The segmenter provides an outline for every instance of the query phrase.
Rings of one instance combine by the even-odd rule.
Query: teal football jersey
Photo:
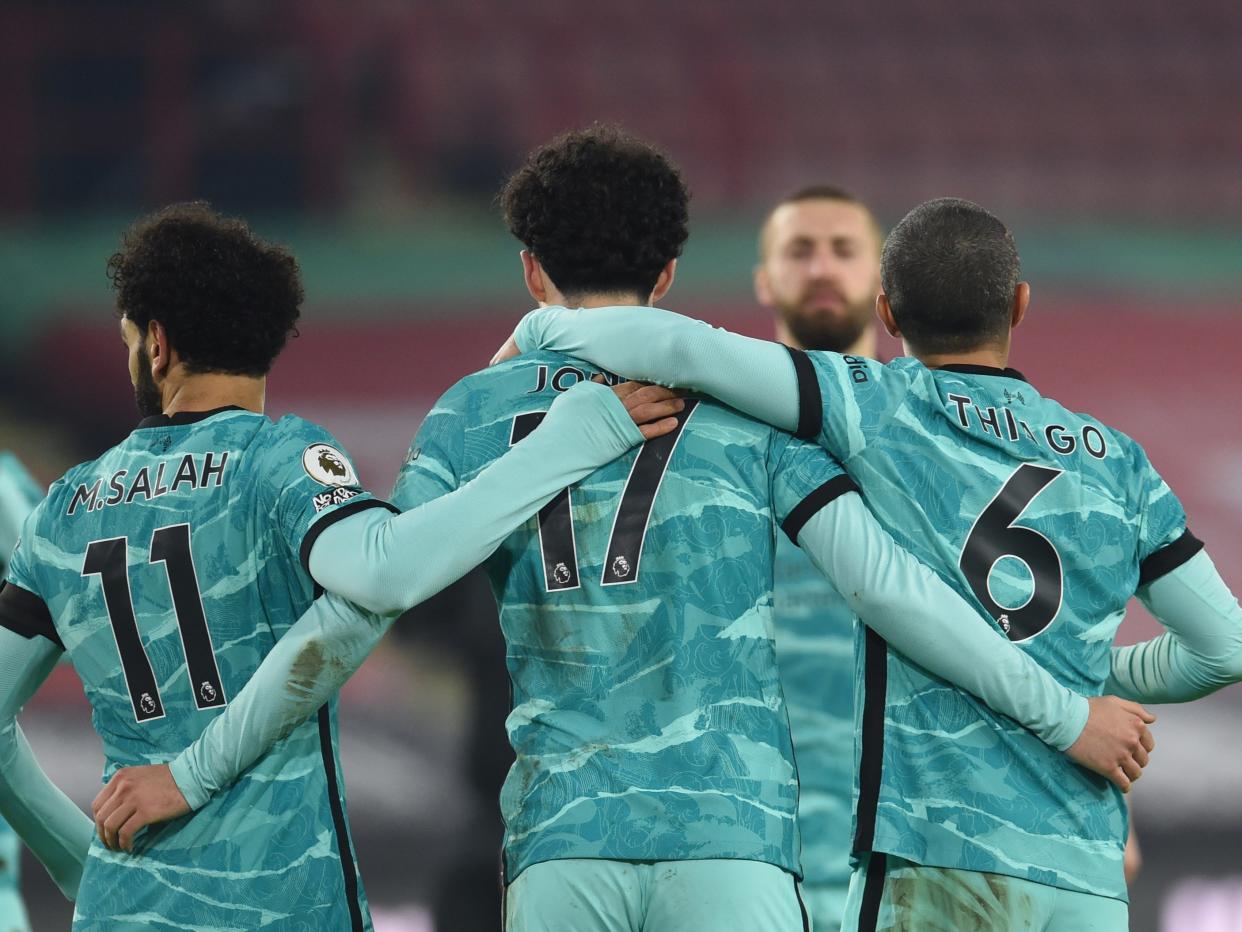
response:
[[[17,542],[22,524],[30,512],[43,496],[43,490],[15,456],[8,452],[0,452],[0,577],[4,574],[9,556]],[[0,888],[15,891],[19,883],[20,843],[15,833],[4,820],[0,818]],[[4,908],[0,908],[0,928],[26,928],[28,924],[24,915],[6,916]]]
[[[800,435],[817,435],[864,490],[873,513],[897,541],[996,621],[996,626],[1066,686],[1085,695],[1100,695],[1110,668],[1110,648],[1127,604],[1138,587],[1181,565],[1203,546],[1187,531],[1185,511],[1133,439],[1043,396],[1016,371],[959,365],[932,371],[908,357],[886,365],[850,356],[795,352],[803,417]],[[1126,899],[1122,863],[1127,814],[1119,791],[1014,723],[889,651],[881,638],[863,632],[860,721],[862,733],[854,850],[888,852],[922,864],[1002,873],[1072,890]]]
[[[818,509],[854,485],[818,446],[806,444],[713,403],[689,400],[676,432],[641,446],[557,496],[486,561],[506,642],[514,705],[506,725],[517,758],[502,789],[506,877],[511,880],[530,864],[566,857],[656,861],[716,858],[752,859],[800,874],[795,816],[798,782],[774,654],[772,587],[776,535],[782,527],[792,537]],[[597,370],[567,357],[537,352],[467,377],[437,402],[419,431],[393,496],[403,510],[441,496],[468,480],[533,428],[556,395]]]
[[[121,766],[166,762],[187,746],[242,687],[274,644],[311,603],[315,588],[305,566],[314,538],[336,520],[368,507],[386,507],[359,487],[353,467],[326,430],[293,416],[274,422],[259,414],[235,408],[145,419],[128,438],[96,460],[70,469],[28,519],[7,580],[25,592],[27,623],[2,622],[23,636],[45,636],[65,648],[82,682],[106,758],[105,781]],[[74,929],[331,930],[372,928],[348,833],[333,703],[288,736],[200,810],[139,835],[132,856],[92,844],[77,900]]]
[[[788,711],[801,786],[797,812],[805,885],[844,886],[849,882],[854,768],[856,760],[854,706],[854,631],[857,618],[843,598],[801,549],[782,535],[778,538],[775,567],[775,621],[777,657],[781,683]]]

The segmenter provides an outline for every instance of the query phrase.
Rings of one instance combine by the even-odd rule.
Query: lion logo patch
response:
[[[342,452],[329,445],[320,443],[307,447],[303,454],[302,461],[305,470],[310,477],[321,484],[328,486],[347,486],[356,485],[358,480],[351,464]]]

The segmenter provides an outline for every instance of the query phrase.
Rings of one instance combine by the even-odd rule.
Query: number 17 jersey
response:
[[[105,780],[120,767],[167,762],[192,742],[243,686],[273,645],[310,605],[315,592],[305,564],[313,541],[328,525],[360,509],[384,506],[360,488],[352,465],[325,430],[292,415],[274,423],[261,414],[235,408],[145,419],[120,445],[66,473],[29,518],[9,569],[3,625],[27,637],[44,637],[66,650],[83,684],[105,755]],[[371,928],[349,839],[337,746],[334,701],[293,731],[200,810],[138,834],[134,854],[108,851],[95,839],[85,866],[75,913],[74,930],[355,930]]]
[[[897,541],[992,618],[998,628],[1064,685],[1084,695],[1100,695],[1110,670],[1110,648],[1130,597],[1139,587],[1183,564],[1203,546],[1187,530],[1183,508],[1135,441],[1086,415],[1073,413],[1041,394],[1015,370],[960,365],[931,370],[907,357],[885,365],[848,355],[794,353],[803,413],[800,436],[816,435],[861,487],[875,516]],[[859,632],[865,662],[859,668],[861,745],[854,850],[887,852],[924,865],[1001,873],[1066,889],[1126,899],[1122,862],[1127,814],[1119,791],[1014,723],[894,653],[874,634]]]
[[[499,606],[515,703],[506,725],[517,757],[502,790],[507,880],[536,862],[567,858],[657,861],[722,858],[763,861],[800,875],[796,812],[798,780],[775,656],[773,625],[773,571],[776,534],[796,536],[801,523],[854,485],[824,451],[716,404],[688,399],[676,432],[644,444],[557,496],[533,519],[507,539],[486,564]],[[530,431],[555,396],[596,370],[559,354],[534,353],[465,378],[436,403],[419,432],[393,496],[404,510],[454,490]]]

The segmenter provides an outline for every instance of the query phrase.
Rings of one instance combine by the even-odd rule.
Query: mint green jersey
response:
[[[15,456],[8,452],[0,452],[0,576],[4,575],[9,556],[17,542],[22,524],[30,512],[43,496],[43,490]],[[19,881],[20,843],[15,833],[4,820],[0,818],[0,890],[12,890],[15,896]],[[10,917],[5,915],[5,909],[0,908],[0,928],[26,928],[28,924],[24,915]]]
[[[793,537],[816,510],[854,487],[824,451],[712,403],[690,400],[674,433],[641,446],[560,494],[485,563],[500,609],[514,704],[506,726],[517,757],[502,791],[506,874],[510,881],[533,863],[570,858],[658,861],[722,858],[763,861],[799,875],[796,811],[798,780],[774,654],[772,587],[776,537],[782,528]],[[556,394],[598,371],[566,356],[537,352],[464,378],[437,402],[417,435],[394,492],[394,503],[406,510],[458,488],[533,428]]]
[[[885,365],[856,357],[810,352],[794,355],[801,396],[801,435],[816,435],[867,493],[869,507],[899,543],[995,620],[996,626],[1062,683],[1085,695],[1100,695],[1110,670],[1110,649],[1127,602],[1139,586],[1180,566],[1202,547],[1187,530],[1183,508],[1133,439],[1043,396],[1016,371],[962,365],[930,370],[908,357]],[[1034,735],[888,650],[881,637],[860,633],[865,661],[860,670],[862,734],[855,851],[890,853],[920,864],[1006,874],[1062,888],[1126,899],[1122,862],[1127,815],[1119,790],[1039,741]]]
[[[805,885],[812,886],[833,885],[844,889],[849,883],[854,769],[856,759],[854,705],[854,641],[857,618],[839,593],[803,551],[782,535],[777,542],[775,570],[775,610],[776,646],[780,678],[788,710],[800,781],[798,817]]]
[[[315,589],[305,565],[313,539],[332,522],[364,508],[384,506],[361,489],[349,461],[326,431],[294,416],[273,421],[240,408],[147,418],[129,437],[97,459],[68,471],[31,515],[9,568],[8,583],[24,591],[21,619],[6,613],[2,623],[26,637],[45,637],[66,649],[85,690],[105,755],[105,780],[122,766],[166,762],[191,743],[247,681],[273,645],[310,605]],[[138,835],[134,854],[112,852],[93,842],[81,882],[74,929],[355,930],[371,928],[347,827],[333,703],[298,728],[198,811]]]

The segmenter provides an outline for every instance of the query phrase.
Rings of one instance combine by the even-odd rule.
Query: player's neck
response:
[[[922,353],[907,345],[907,351],[929,368],[940,368],[951,365],[969,365],[1000,369],[1004,369],[1008,366],[1009,350],[1007,346],[1003,348],[992,347],[957,353]]]
[[[602,293],[576,294],[568,296],[557,294],[548,294],[548,300],[541,306],[556,305],[574,308],[594,308],[618,306],[645,306],[650,304],[650,300],[643,300],[635,293],[617,292],[615,293]]]
[[[832,351],[863,358],[876,358],[877,348],[877,340],[875,327],[868,327],[851,345],[841,348],[832,348]],[[797,350],[822,349],[822,347],[814,348],[803,346],[793,335],[784,320],[778,320],[776,330],[777,341]]]
[[[237,407],[260,413],[264,412],[266,376],[256,377],[219,373],[202,373],[182,376],[174,380],[166,381],[162,387],[163,395],[163,413],[169,415],[186,412],[201,412],[227,407]]]

